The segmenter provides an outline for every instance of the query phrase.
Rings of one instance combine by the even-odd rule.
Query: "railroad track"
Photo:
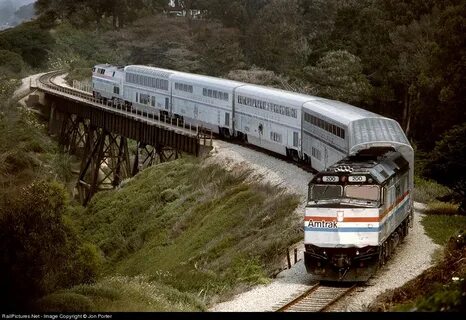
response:
[[[345,297],[358,287],[356,284],[348,286],[333,286],[325,285],[318,283],[297,297],[275,310],[277,312],[324,312],[329,311],[332,306],[338,301]]]
[[[39,77],[39,82],[43,85],[44,85],[53,89],[67,89],[66,91],[69,93],[74,93],[80,96],[91,97],[92,97],[92,93],[87,93],[83,91],[70,87],[63,87],[55,83],[54,80],[56,77],[66,72],[62,70],[58,70],[60,71],[55,71],[47,73]]]
[[[58,87],[58,85],[53,82],[53,79],[57,76],[63,73],[63,71],[52,71],[54,72],[49,72],[39,77],[39,82],[44,85],[49,86]]]

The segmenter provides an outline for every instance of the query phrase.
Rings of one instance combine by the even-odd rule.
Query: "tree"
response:
[[[435,34],[435,38],[438,45],[439,51],[437,51],[434,59],[431,63],[431,75],[437,75],[441,81],[436,92],[440,106],[438,114],[442,117],[433,123],[433,129],[437,132],[442,132],[453,125],[462,123],[466,121],[466,90],[464,90],[464,83],[466,83],[466,38],[464,34],[464,30],[466,23],[466,2],[461,1],[456,5],[447,6],[440,14],[437,30]],[[448,109],[448,113],[443,111]]]
[[[333,31],[339,2],[338,0],[298,0],[299,11],[302,17],[303,33],[304,35],[310,43],[312,56],[317,57],[328,50],[329,39]]]
[[[301,18],[298,8],[297,0],[272,0],[265,6],[261,10],[257,16],[253,18],[252,22],[246,31],[246,40],[247,52],[252,63],[261,67],[281,73],[289,73],[302,67],[307,60],[308,53],[308,49],[306,40],[302,33],[302,28],[300,24]]]
[[[0,34],[0,44],[5,43],[9,49],[9,51],[19,54],[26,63],[33,67],[40,67],[46,62],[50,49],[54,42],[54,40],[48,31],[40,28],[36,22],[28,22],[20,25],[20,26],[7,30]]]
[[[281,89],[288,90],[290,89],[289,79],[285,77],[276,74],[275,72],[256,67],[252,67],[251,69],[247,70],[242,70],[240,69],[236,70],[232,70],[227,74],[227,78],[233,80],[252,84],[256,84],[260,85],[269,86]]]
[[[426,165],[425,170],[425,174],[441,183],[446,185],[459,194],[462,199],[459,210],[464,214],[466,214],[466,132],[466,122],[461,125],[455,126],[443,134],[441,139],[437,143],[430,156],[430,160]]]
[[[431,13],[423,16],[407,25],[397,26],[390,34],[390,38],[398,58],[398,62],[393,65],[391,78],[403,103],[403,125],[406,132],[419,141],[421,146],[426,149],[434,148],[435,139],[426,139],[425,132],[431,132],[433,136],[438,137],[452,126],[466,121],[466,113],[464,107],[466,103],[466,95],[462,84],[466,81],[464,60],[466,56],[466,45],[463,29],[466,22],[466,4],[462,3],[461,5],[447,6],[441,9],[434,6]]]
[[[424,103],[424,97],[429,96],[432,102],[432,92],[440,79],[435,75],[430,73],[430,64],[438,48],[434,35],[436,24],[433,17],[429,15],[421,18],[412,22],[407,26],[403,25],[396,27],[394,31],[390,33],[390,38],[394,49],[398,56],[397,63],[393,65],[394,74],[392,78],[394,85],[398,84],[398,88],[397,92],[401,98],[403,107],[401,124],[407,135],[411,135],[411,131],[416,132],[417,126],[412,127],[412,122],[416,120],[417,115],[421,114],[423,123],[422,134],[432,123],[430,116],[434,116],[435,105],[430,102]],[[431,109],[429,113],[424,112],[426,108]]]
[[[35,299],[60,288],[67,287],[85,282],[91,282],[96,275],[99,259],[93,246],[81,243],[74,230],[64,217],[67,207],[67,197],[66,190],[56,182],[36,181],[18,191],[17,197],[0,204],[0,292],[2,296],[4,308],[14,311],[24,311],[24,308],[31,308]]]
[[[264,69],[254,66],[249,69],[241,69],[231,70],[226,76],[226,78],[237,81],[242,82],[267,86],[289,91],[314,95],[315,93],[315,89],[308,86],[308,84],[303,81],[299,79],[291,79],[286,76],[277,74],[273,71]]]
[[[219,20],[226,28],[238,28],[244,33],[250,24],[256,17],[258,13],[270,0],[257,0],[253,1],[247,0],[197,0],[197,4],[198,8],[206,12],[207,12],[207,17],[212,20]]]
[[[37,0],[34,5],[38,15],[46,15],[55,19],[64,19],[71,15],[72,13],[77,11],[81,4],[85,3],[86,0]],[[97,0],[93,2],[100,2]]]
[[[362,72],[361,60],[357,57],[346,51],[342,50],[337,50],[328,53],[318,61],[316,65],[307,67],[304,70],[307,80],[316,87],[318,95],[333,99],[355,104],[363,104],[367,103],[371,93],[371,86],[369,82]]]
[[[154,13],[158,13],[163,12],[163,11],[168,5],[170,1],[168,0],[143,0],[143,5],[144,7],[149,9],[150,11]]]
[[[209,22],[204,24],[198,29],[196,31],[195,36],[196,50],[199,54],[199,59],[204,68],[204,73],[214,76],[222,75],[231,70],[244,66],[244,58],[240,42],[240,30],[233,28],[226,28],[221,25],[222,24]]]
[[[103,18],[112,17],[112,24],[115,29],[123,27],[127,22],[131,22],[138,16],[138,12],[151,11],[159,9],[167,1],[157,0],[67,0],[38,0],[35,5],[38,14],[47,16],[52,19],[67,19],[74,24],[82,27],[87,25],[92,21],[100,26]]]
[[[25,65],[23,60],[21,56],[13,52],[6,50],[0,50],[0,73],[0,77],[5,76],[9,77],[9,76],[21,74]]]

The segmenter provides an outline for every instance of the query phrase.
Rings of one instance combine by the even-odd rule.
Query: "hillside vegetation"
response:
[[[2,298],[2,311],[34,310],[33,302],[44,295],[65,287],[92,282],[97,275],[101,261],[95,246],[85,240],[74,227],[69,215],[74,205],[69,198],[69,191],[64,186],[72,176],[70,171],[68,157],[60,152],[56,142],[47,136],[46,128],[32,112],[20,108],[14,101],[10,101],[9,97],[16,86],[17,81],[0,82],[2,89],[0,96],[0,251],[0,292]]]
[[[148,168],[126,183],[120,190],[98,193],[89,207],[74,216],[82,235],[87,239],[98,246],[104,258],[103,280],[92,286],[74,288],[45,298],[41,303],[48,309],[62,310],[62,306],[72,305],[68,298],[77,299],[89,309],[95,311],[112,310],[127,311],[132,308],[124,305],[139,307],[140,295],[151,295],[152,293],[141,293],[141,286],[156,287],[163,298],[158,304],[143,306],[142,310],[164,311],[204,310],[206,305],[238,290],[238,285],[246,286],[267,282],[272,273],[279,269],[287,247],[301,239],[303,233],[297,227],[298,218],[293,213],[298,203],[298,197],[271,186],[245,183],[248,171],[232,174],[217,165],[203,165],[201,160],[187,156],[182,159]],[[127,290],[139,292],[134,298]],[[111,299],[122,300],[116,304]]]

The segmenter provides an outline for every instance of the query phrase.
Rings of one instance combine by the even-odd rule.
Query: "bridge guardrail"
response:
[[[74,98],[79,98],[100,108],[114,112],[117,112],[125,116],[131,115],[135,120],[142,121],[160,126],[166,129],[171,130],[184,135],[188,134],[196,137],[201,145],[213,147],[213,136],[212,131],[198,125],[194,126],[190,124],[187,124],[177,118],[176,119],[165,117],[161,118],[154,113],[149,113],[132,108],[129,110],[125,105],[108,101],[105,104],[103,99],[98,99],[90,94],[85,94],[80,91],[74,89],[61,86],[53,83],[52,79],[64,71],[55,71],[41,76],[36,83],[37,88],[53,93],[63,93]]]

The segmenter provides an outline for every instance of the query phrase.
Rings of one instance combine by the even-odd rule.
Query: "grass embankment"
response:
[[[75,215],[81,226],[81,233],[100,248],[105,259],[104,278],[95,285],[76,287],[48,297],[42,302],[50,309],[62,310],[64,306],[78,299],[73,308],[96,311],[124,311],[137,310],[168,311],[205,310],[209,304],[228,296],[249,285],[267,282],[270,276],[279,266],[280,259],[287,246],[303,238],[292,213],[298,204],[298,198],[274,187],[260,184],[249,184],[245,182],[249,172],[232,174],[217,165],[204,166],[199,159],[185,157],[172,162],[161,164],[146,170],[127,182],[120,190],[98,193],[87,209]]]

